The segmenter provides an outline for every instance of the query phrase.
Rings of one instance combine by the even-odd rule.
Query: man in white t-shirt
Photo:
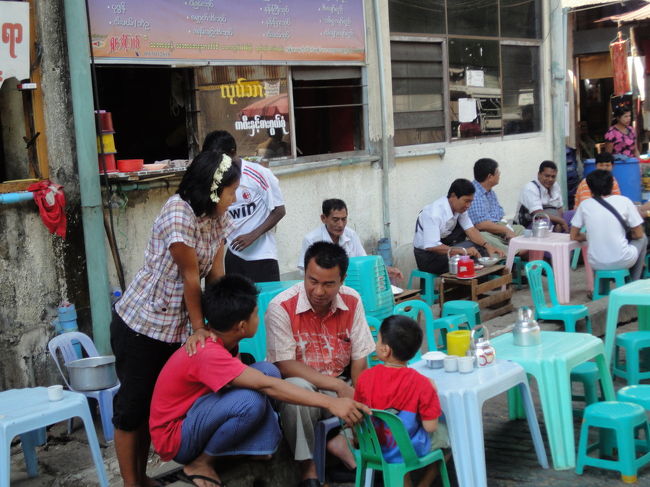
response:
[[[278,281],[280,277],[276,241],[273,229],[286,213],[283,198],[277,177],[268,168],[236,157],[236,144],[232,135],[225,131],[214,131],[206,136],[202,150],[219,150],[231,156],[234,163],[239,165],[241,170],[240,184],[236,193],[237,200],[228,210],[233,222],[234,228],[227,240],[228,248],[225,258],[225,270],[228,275],[234,273],[246,276],[255,282]]]
[[[471,205],[476,191],[474,185],[466,179],[456,179],[451,185],[446,197],[442,197],[423,208],[417,218],[414,240],[414,253],[418,269],[435,274],[441,274],[449,271],[447,254],[451,247],[459,247],[466,248],[468,256],[479,258],[481,254],[477,247],[485,254],[505,256],[503,251],[492,246],[473,225],[467,212]],[[449,253],[452,255],[465,253],[461,249],[455,248]]]
[[[571,222],[572,226],[570,236],[572,240],[581,241],[587,240],[589,244],[587,257],[591,266],[597,270],[630,269],[631,279],[636,280],[641,277],[646,252],[647,238],[642,227],[643,221],[632,201],[625,196],[617,195],[611,195],[613,184],[613,177],[610,171],[602,170],[595,170],[587,176],[586,180],[593,197],[582,202],[578,208]],[[603,202],[615,210],[629,229],[631,240],[626,239],[626,229],[623,224],[611,210],[604,206]],[[586,227],[586,233],[579,232],[582,227]]]
[[[525,185],[521,192],[514,222],[525,227],[529,227],[534,216],[541,212],[547,213],[554,227],[555,231],[564,232],[569,232],[569,227],[567,221],[570,220],[569,214],[564,217],[563,210],[563,204],[562,193],[559,184],[556,182],[558,170],[556,164],[551,161],[543,161],[540,165],[536,180],[531,181]]]
[[[304,272],[304,258],[306,250],[314,243],[319,241],[323,241],[337,244],[345,250],[348,257],[367,256],[366,252],[362,245],[359,237],[355,231],[347,226],[348,210],[345,202],[341,199],[332,198],[323,201],[321,219],[322,225],[307,234],[303,239],[302,247],[297,266],[300,270]],[[398,281],[402,280],[403,276],[400,270],[395,267],[388,266],[387,270],[391,279]]]

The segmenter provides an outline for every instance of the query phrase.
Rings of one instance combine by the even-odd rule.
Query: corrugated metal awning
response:
[[[621,23],[626,23],[646,20],[650,19],[650,5],[646,5],[636,10],[629,12],[621,14],[610,16],[600,19],[595,22],[611,21]]]

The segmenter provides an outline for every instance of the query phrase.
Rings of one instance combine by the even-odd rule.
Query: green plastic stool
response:
[[[650,278],[650,254],[647,254],[645,258],[645,266],[642,277],[644,279]]]
[[[623,483],[636,483],[638,470],[650,461],[650,427],[647,421],[644,408],[637,404],[613,401],[607,401],[589,405],[585,410],[579,442],[576,469],[576,473],[582,474],[585,466],[591,466],[606,469],[620,471]],[[597,448],[603,451],[602,436],[600,441],[592,446],[588,445],[588,435],[590,427],[601,428],[615,432],[615,444],[618,451],[618,460],[612,460],[593,457],[587,454]],[[645,432],[645,442],[646,453],[637,458],[636,453],[635,435],[642,428]]]
[[[625,285],[630,276],[629,269],[618,269],[616,270],[596,270],[595,272],[593,296],[594,301],[610,294],[610,285],[609,281],[613,279],[615,288]],[[601,295],[601,287],[606,286],[605,290]]]
[[[436,462],[440,462],[440,476],[444,487],[450,486],[444,455],[440,449],[432,451],[421,457],[417,456],[406,428],[399,417],[387,411],[372,409],[372,417],[365,415],[363,421],[354,427],[359,444],[359,450],[354,451],[357,462],[355,487],[360,487],[365,484],[366,469],[370,469],[382,471],[384,487],[402,487],[404,483],[404,476],[411,471],[420,469]],[[399,463],[387,463],[383,456],[380,443],[373,423],[373,419],[382,421],[390,432],[399,449],[403,461]]]
[[[641,350],[650,348],[650,331],[633,331],[617,335],[615,339],[615,345],[613,365],[613,374],[618,377],[624,378],[629,385],[639,384],[641,380],[650,378],[650,371],[641,372],[640,368],[640,356]],[[625,361],[621,360],[620,355],[621,348],[625,350]]]
[[[438,276],[438,275],[416,269],[413,269],[410,275],[407,286],[408,289],[414,289],[413,285],[413,281],[416,277],[420,279],[420,290],[421,299],[431,306],[439,299],[435,289],[435,280]]]
[[[466,318],[470,329],[481,323],[480,310],[477,302],[466,300],[453,300],[451,301],[447,301],[443,304],[441,316],[442,317],[453,315],[464,315]]]
[[[524,283],[523,280],[525,275],[524,266],[523,262],[520,256],[515,256],[514,258],[512,270],[512,282],[518,290],[522,289]]]
[[[640,405],[648,412],[650,412],[650,385],[644,384],[642,385],[632,385],[621,388],[617,393],[617,399],[618,401],[634,403]]]

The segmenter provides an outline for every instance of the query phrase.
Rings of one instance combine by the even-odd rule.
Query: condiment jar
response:
[[[472,355],[475,359],[476,366],[480,368],[492,365],[494,363],[496,356],[496,351],[489,341],[490,336],[488,328],[484,324],[479,324],[474,327],[471,332],[470,351],[467,353]],[[482,328],[484,336],[479,338],[475,337],[476,332]]]
[[[458,272],[458,263],[461,258],[461,254],[450,255],[453,249],[462,249],[466,256],[467,254],[466,249],[461,247],[450,247],[447,253],[448,257],[449,273],[456,275]]]
[[[470,278],[475,276],[474,261],[467,255],[463,255],[458,262],[458,270],[457,275],[461,278]]]

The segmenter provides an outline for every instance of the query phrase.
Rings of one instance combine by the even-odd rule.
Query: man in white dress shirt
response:
[[[312,231],[305,236],[303,240],[302,247],[297,266],[302,271],[304,271],[304,258],[306,250],[314,243],[319,241],[323,241],[337,244],[344,249],[349,257],[367,256],[366,252],[362,245],[359,237],[355,231],[347,226],[348,211],[345,203],[342,199],[328,199],[323,201],[321,219],[322,225]],[[395,267],[388,266],[387,270],[391,279],[402,280],[403,276],[400,270]]]
[[[490,244],[473,225],[467,213],[474,199],[475,187],[471,182],[465,179],[456,179],[451,185],[446,197],[442,197],[422,209],[417,219],[414,240],[414,253],[418,269],[435,274],[441,274],[449,271],[447,253],[451,247],[456,247],[449,252],[452,255],[465,253],[459,247],[465,248],[469,256],[477,258],[481,256],[480,247],[484,254],[505,256],[504,252]]]

